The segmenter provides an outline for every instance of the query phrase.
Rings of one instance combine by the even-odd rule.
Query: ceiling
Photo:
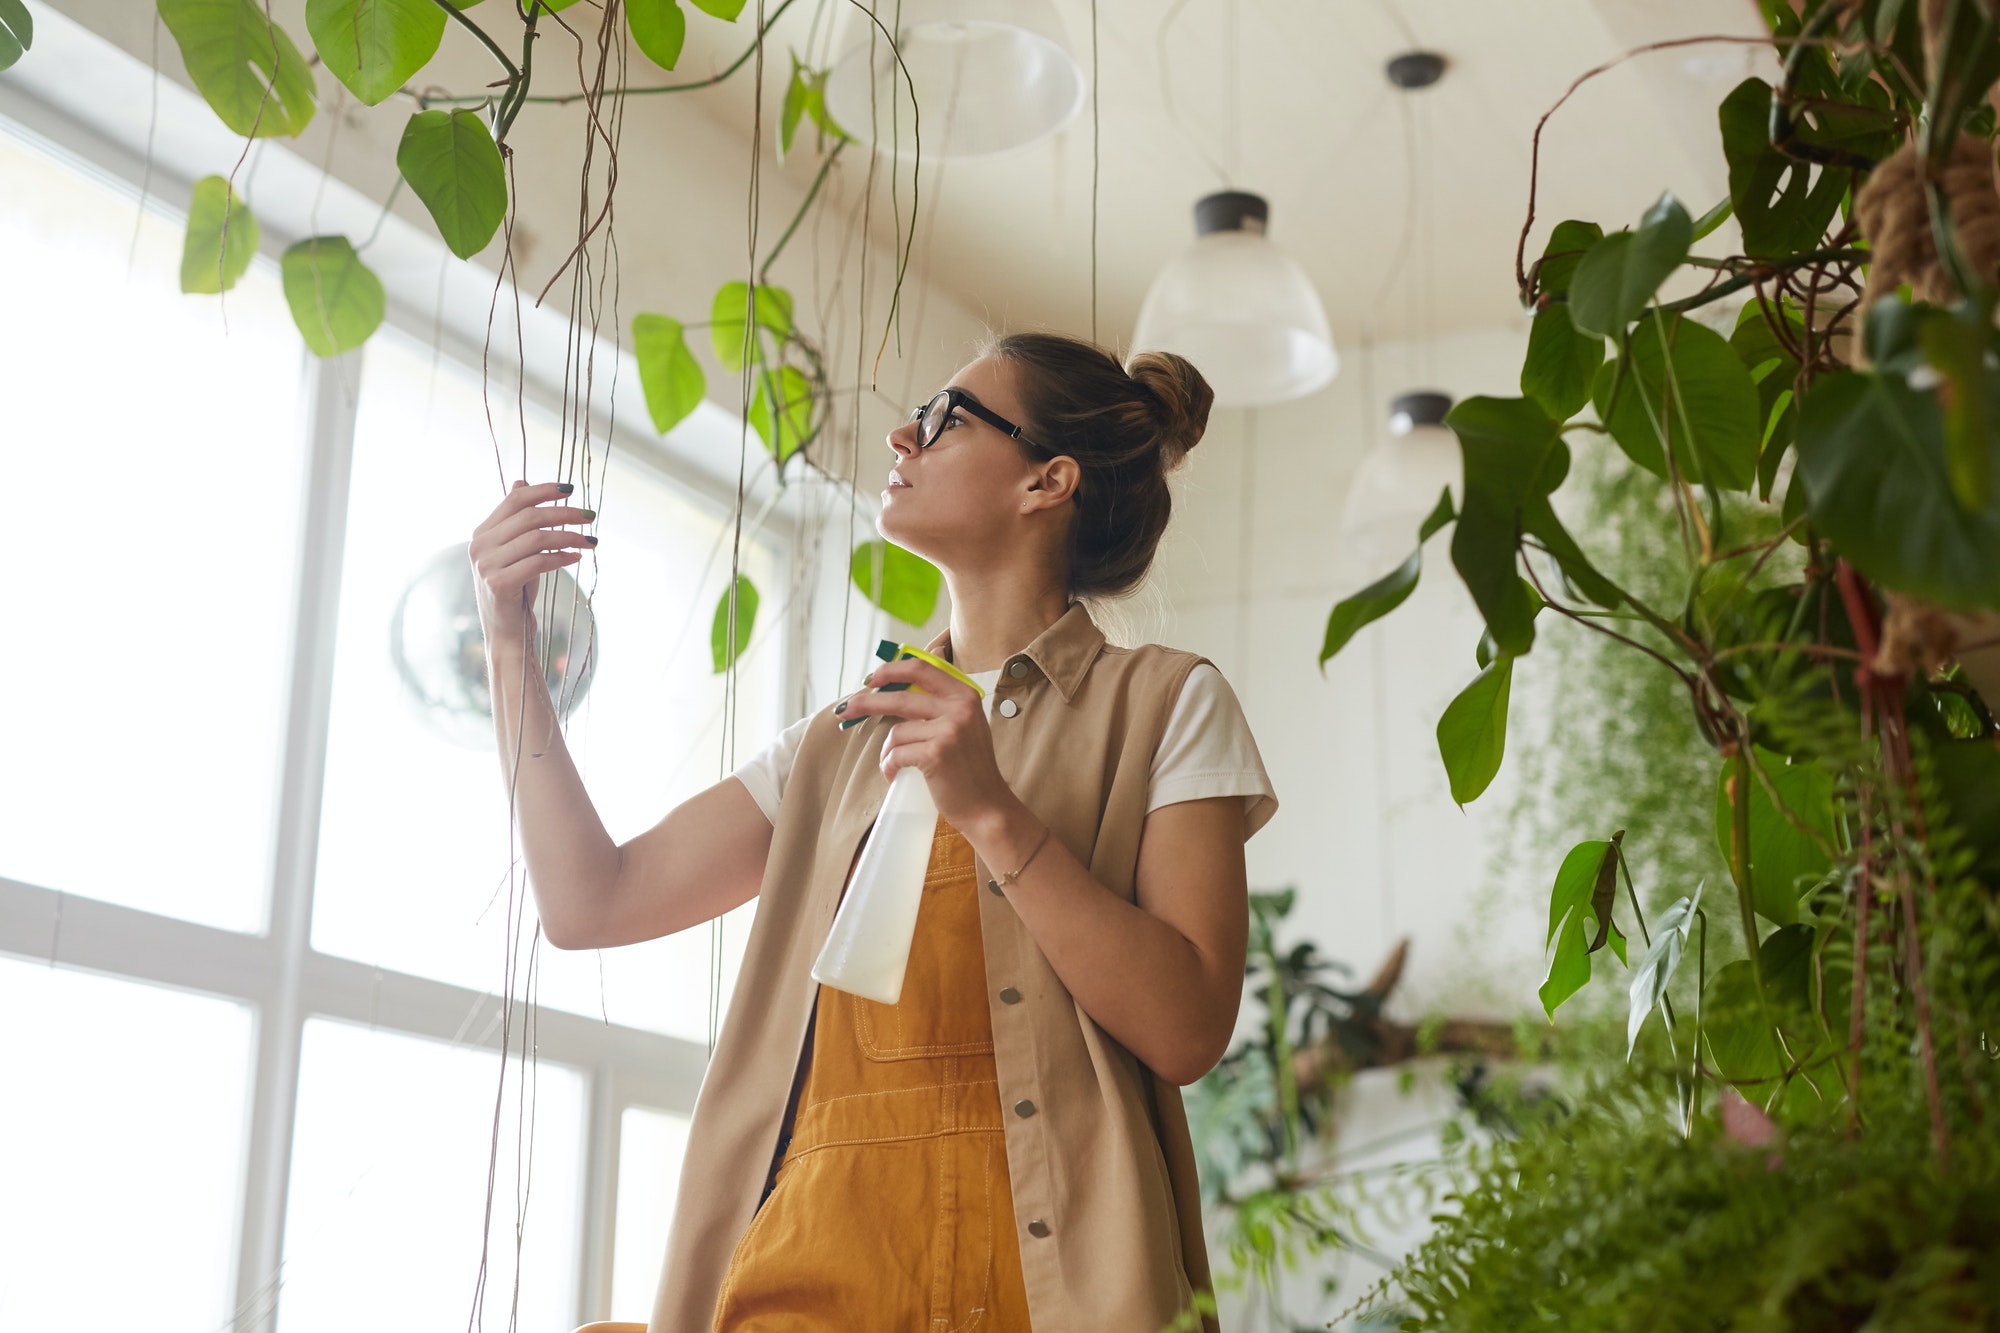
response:
[[[1526,213],[1534,125],[1579,75],[1644,43],[1703,35],[1757,36],[1761,31],[1753,0],[1536,0],[1510,5],[1423,0],[1055,0],[1087,76],[1095,8],[1100,75],[1097,273],[1098,331],[1106,342],[1127,339],[1148,283],[1163,261],[1192,239],[1192,201],[1215,188],[1250,188],[1271,200],[1271,237],[1304,264],[1322,294],[1338,341],[1419,337],[1523,322],[1512,280],[1513,253]],[[1090,106],[1055,138],[1005,155],[925,163],[914,269],[993,326],[1090,329],[1092,119]],[[1543,138],[1536,246],[1562,216],[1629,223],[1666,188],[1698,215],[1727,191],[1713,108],[1740,78],[1776,68],[1768,48],[1710,42],[1641,54],[1585,84],[1550,122]],[[839,51],[848,19],[815,24],[810,0],[778,19],[771,44],[824,60]],[[741,52],[755,5],[734,26],[692,21],[680,72],[719,68]],[[1440,52],[1450,63],[1442,83],[1414,94],[1393,89],[1383,73],[1388,58],[1414,47]],[[721,123],[747,136],[753,98],[717,89],[704,108]],[[835,198],[858,199],[866,156],[855,152],[838,173]],[[776,117],[784,58],[774,57],[764,124]],[[780,170],[806,182],[814,164],[798,153]],[[1238,70],[1227,68],[1233,21]]]

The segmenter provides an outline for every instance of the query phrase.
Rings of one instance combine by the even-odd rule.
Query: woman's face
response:
[[[1064,501],[1074,484],[1074,460],[1031,461],[1004,431],[968,411],[954,410],[934,442],[919,450],[917,423],[907,421],[887,436],[893,464],[882,495],[883,507],[876,526],[884,537],[948,569],[966,554],[991,556],[997,542],[1019,541],[1021,520]],[[1027,419],[1017,384],[1018,370],[1010,361],[984,356],[961,369],[949,382],[1001,417],[1022,426],[1030,440],[1036,429]]]

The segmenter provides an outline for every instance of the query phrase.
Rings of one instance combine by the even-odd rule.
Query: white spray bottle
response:
[[[921,770],[911,767],[899,770],[893,778],[811,975],[818,982],[885,1004],[895,1005],[900,997],[939,815]],[[882,653],[888,660],[913,656],[941,669],[985,695],[978,685],[952,664],[920,648],[884,641]],[[898,682],[878,689],[919,688]]]

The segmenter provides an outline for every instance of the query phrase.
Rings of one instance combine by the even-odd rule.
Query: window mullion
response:
[[[317,845],[328,736],[335,641],[361,361],[358,351],[334,360],[309,359],[305,376],[306,481],[299,498],[302,516],[279,810],[267,936],[277,962],[274,988],[258,1006],[256,1059],[237,1277],[234,1333],[270,1333],[275,1327],[303,1024],[302,979],[310,938]]]

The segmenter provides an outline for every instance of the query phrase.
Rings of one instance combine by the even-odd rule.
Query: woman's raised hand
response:
[[[517,480],[508,494],[473,532],[469,554],[474,573],[479,612],[489,644],[498,632],[518,635],[524,626],[532,600],[532,590],[542,574],[580,560],[583,550],[596,546],[597,537],[563,530],[564,525],[587,523],[595,519],[594,510],[553,504],[574,489],[570,483],[542,483],[533,485]]]

